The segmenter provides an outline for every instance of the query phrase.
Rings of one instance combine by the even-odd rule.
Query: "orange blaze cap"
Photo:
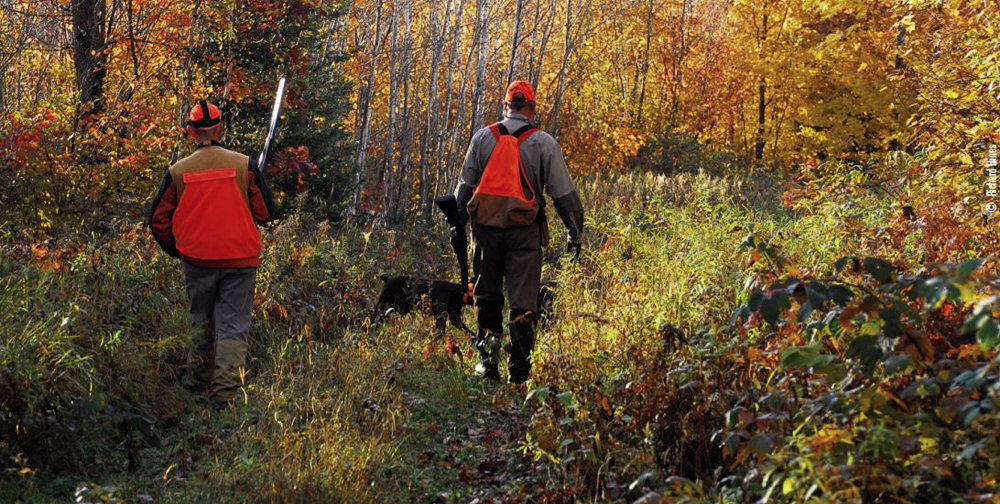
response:
[[[197,128],[210,128],[221,123],[221,115],[220,111],[216,105],[210,103],[205,100],[199,100],[198,104],[191,109],[190,116],[190,125]]]
[[[528,82],[521,80],[514,80],[508,87],[506,91],[505,98],[505,103],[535,103],[535,92]]]

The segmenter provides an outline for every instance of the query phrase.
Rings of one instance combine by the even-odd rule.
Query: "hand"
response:
[[[571,260],[574,262],[578,261],[579,259],[582,247],[582,244],[569,241],[567,244],[567,248],[566,253],[575,253]]]

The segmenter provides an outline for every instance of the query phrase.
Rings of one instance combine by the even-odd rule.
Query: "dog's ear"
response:
[[[389,279],[390,278],[389,275],[384,274],[380,274],[379,277],[383,283],[387,282]]]

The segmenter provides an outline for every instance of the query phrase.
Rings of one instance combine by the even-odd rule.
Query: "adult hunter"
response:
[[[507,326],[510,337],[510,352],[508,361],[509,383],[521,384],[528,380],[531,368],[530,355],[534,346],[535,316],[542,266],[542,248],[548,244],[548,230],[541,193],[546,192],[569,232],[568,251],[580,255],[583,227],[583,206],[569,173],[559,145],[555,139],[532,124],[535,113],[535,92],[528,82],[518,80],[510,84],[505,93],[504,120],[479,130],[471,140],[455,195],[464,222],[471,221],[474,241],[474,270],[477,277],[474,290],[478,321],[477,347],[482,360],[476,366],[477,374],[499,381],[498,363],[489,343],[503,336],[504,289],[510,309]]]
[[[260,263],[261,240],[256,225],[268,222],[276,214],[272,194],[254,158],[228,150],[219,144],[224,128],[218,107],[202,99],[191,111],[187,134],[197,145],[194,152],[168,169],[149,209],[148,223],[157,242],[166,253],[183,261],[186,289],[190,302],[191,326],[185,383],[192,390],[207,391],[214,406],[221,407],[232,403],[241,384],[241,369],[245,367],[256,273]]]

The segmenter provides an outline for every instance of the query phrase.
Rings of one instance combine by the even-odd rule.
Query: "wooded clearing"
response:
[[[0,502],[160,502],[637,502],[997,502],[1000,443],[1000,269],[996,159],[1000,133],[1000,4],[986,1],[596,0],[287,0],[0,0]],[[456,281],[458,271],[434,197],[453,192],[473,133],[502,117],[504,89],[516,78],[530,82],[537,94],[537,125],[560,143],[587,213],[582,258],[573,263],[565,253],[565,230],[550,207],[553,245],[546,251],[542,279],[556,285],[551,323],[539,331],[530,383],[520,388],[474,378],[475,347],[454,327],[440,338],[428,314],[394,317],[374,328],[369,319],[384,273]],[[256,157],[261,150],[277,81],[285,76],[289,85],[267,176],[283,217],[260,231],[264,245],[253,304],[249,367],[238,407],[215,413],[180,384],[190,325],[181,263],[160,252],[144,222],[165,169],[194,150],[183,129],[198,98],[221,108],[227,148]],[[463,319],[475,329],[475,307]]]

